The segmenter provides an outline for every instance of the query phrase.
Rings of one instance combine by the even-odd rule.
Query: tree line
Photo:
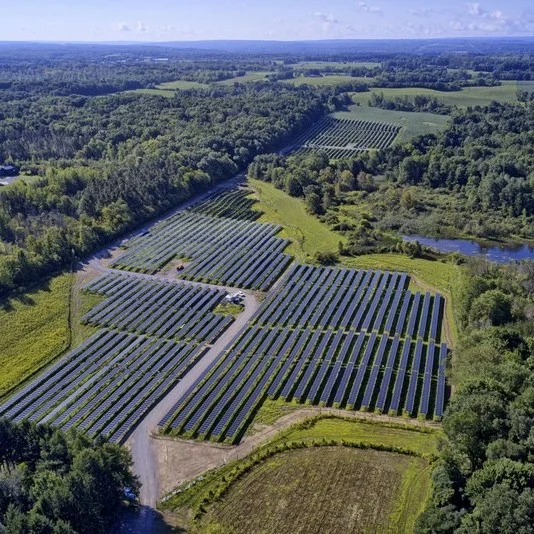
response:
[[[0,419],[0,533],[10,534],[105,534],[118,519],[129,499],[136,499],[140,485],[131,472],[131,458],[126,449],[117,445],[93,440],[73,430],[66,433],[45,425],[36,425],[28,421],[14,423],[6,419]]]
[[[443,426],[445,437],[440,444],[440,458],[433,471],[433,495],[427,509],[418,520],[415,530],[417,534],[466,534],[476,532],[482,534],[527,534],[534,530],[534,325],[534,268],[532,262],[505,266],[499,266],[478,261],[472,263],[459,293],[460,342],[455,352],[451,379],[457,389],[444,415]]]

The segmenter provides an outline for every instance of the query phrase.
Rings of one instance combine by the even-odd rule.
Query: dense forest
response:
[[[17,424],[0,418],[0,532],[7,534],[104,534],[118,519],[128,499],[136,499],[139,484],[130,471],[131,460],[126,449],[114,444],[95,442],[86,436],[73,431],[66,433],[43,425],[37,426],[27,421]]]
[[[453,378],[457,388],[444,417],[443,428],[446,436],[440,446],[440,459],[433,472],[433,497],[426,512],[419,518],[416,530],[418,534],[459,533],[531,533],[534,522],[534,311],[534,267],[532,262],[506,266],[475,262],[469,266],[469,273],[460,292],[460,325],[462,332],[460,344],[455,350]]]
[[[256,154],[278,149],[326,112],[328,104],[335,105],[335,95],[315,92],[308,88],[294,88],[289,86],[256,84],[251,86],[184,91],[174,98],[124,94],[92,98],[81,96],[32,98],[21,100],[15,97],[4,105],[0,119],[0,159],[17,162],[25,173],[33,174],[32,180],[22,181],[0,191],[0,293],[24,284],[29,280],[63,266],[103,244],[112,237],[132,228],[244,168]]]

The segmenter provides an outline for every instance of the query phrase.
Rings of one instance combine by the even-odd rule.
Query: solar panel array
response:
[[[48,423],[66,430],[74,427],[86,431],[90,434],[107,436],[111,441],[121,442],[154,405],[176,384],[203,355],[209,346],[232,322],[232,317],[212,313],[213,308],[226,296],[224,291],[182,283],[173,283],[118,273],[111,273],[100,277],[87,284],[85,290],[108,297],[86,314],[85,321],[104,327],[28,384],[0,406],[0,414],[16,421],[27,419],[39,423]]]
[[[226,353],[206,370],[183,398],[179,400],[159,424],[168,431],[188,436],[236,442],[240,439],[264,399],[275,398],[305,403],[425,418],[442,416],[445,399],[445,372],[447,345],[440,342],[443,300],[440,295],[412,293],[408,290],[409,278],[406,274],[377,271],[364,271],[296,265],[291,268],[280,287],[266,299],[256,314],[236,338]]]
[[[118,274],[108,274],[88,284],[85,290],[109,297],[84,315],[81,322],[94,325],[139,333],[161,338],[178,339],[209,343],[213,342],[232,322],[232,317],[213,313],[212,310],[227,296],[225,291],[182,283],[170,283],[149,278]]]
[[[182,278],[195,281],[208,282],[236,287],[266,290],[279,278],[291,261],[291,256],[283,253],[289,241],[275,236],[282,227],[271,224],[263,224],[242,220],[209,216],[189,210],[180,212],[152,228],[150,232],[127,242],[127,252],[114,261],[113,266],[122,269],[152,274],[159,270],[176,258],[186,259],[185,269],[177,275]]]
[[[250,197],[252,191],[242,188],[227,191],[199,203],[190,208],[190,211],[215,217],[224,217],[234,219],[253,221],[261,216],[261,212],[251,209],[255,203],[254,199]]]
[[[386,148],[392,144],[401,128],[399,124],[349,119],[338,119],[327,117],[319,121],[295,141],[296,153],[301,154],[313,153],[320,149],[333,159],[338,159],[354,157],[358,152],[370,149],[381,149]]]

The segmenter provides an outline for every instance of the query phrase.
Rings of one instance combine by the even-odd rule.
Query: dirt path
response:
[[[240,459],[250,454],[259,446],[270,440],[283,430],[296,423],[319,414],[332,414],[352,418],[356,420],[370,420],[378,422],[400,424],[409,427],[420,427],[439,428],[439,424],[428,421],[422,421],[415,419],[405,419],[376,414],[310,406],[295,410],[288,414],[281,417],[272,425],[262,428],[259,432],[247,437],[237,446],[233,446],[155,435],[151,436],[152,448],[156,451],[161,491],[160,498],[182,484],[211,469],[221,466],[230,461]]]

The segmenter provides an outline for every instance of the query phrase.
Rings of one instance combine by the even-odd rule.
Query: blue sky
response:
[[[6,4],[3,14],[3,27],[0,40],[122,41],[147,41],[225,39],[272,39],[289,40],[343,38],[408,38],[486,36],[534,35],[534,2],[530,0],[483,0],[479,2],[415,0],[223,0],[0,0],[0,5]]]

